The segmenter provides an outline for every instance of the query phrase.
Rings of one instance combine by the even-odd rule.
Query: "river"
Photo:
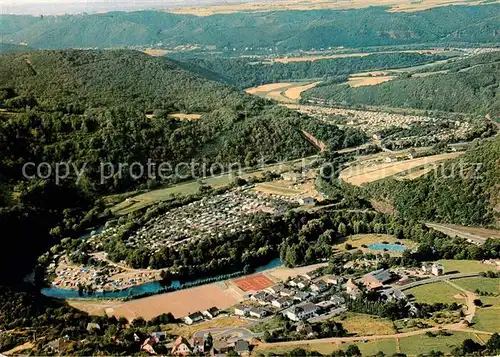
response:
[[[116,299],[136,296],[148,293],[153,294],[162,292],[165,287],[157,281],[150,282],[130,287],[122,290],[105,292],[97,291],[91,295],[83,294],[83,296],[79,295],[78,290],[55,288],[44,288],[40,291],[46,296],[62,299],[86,298],[109,299]],[[256,268],[254,273],[250,274],[249,275],[268,270],[281,266],[282,262],[278,257],[267,264],[263,266]],[[196,283],[212,277],[203,277],[198,279],[184,282],[185,283]],[[173,281],[169,287],[180,287],[181,285],[180,281]],[[205,284],[210,284],[214,282],[208,282]],[[213,279],[218,279],[216,275]]]

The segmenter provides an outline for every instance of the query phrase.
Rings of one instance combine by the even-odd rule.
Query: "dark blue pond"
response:
[[[51,297],[63,299],[74,298],[104,298],[108,299],[113,298],[122,298],[150,293],[152,294],[160,292],[165,288],[157,281],[154,281],[117,291],[104,293],[100,291],[95,293],[90,296],[86,294],[82,296],[79,295],[77,290],[56,288],[45,288],[41,290],[42,294]],[[259,267],[255,270],[256,273],[271,269],[280,266],[282,263],[278,257],[266,265]],[[185,283],[197,283],[208,278],[206,276],[198,279],[190,281],[186,281]],[[173,281],[170,287],[180,287],[181,283],[178,281]]]

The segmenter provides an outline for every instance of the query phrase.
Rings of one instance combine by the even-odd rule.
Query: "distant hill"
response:
[[[296,158],[318,152],[301,134],[304,130],[327,142],[333,148],[342,148],[346,133],[341,129],[304,116],[259,98],[246,94],[226,85],[206,79],[184,70],[177,62],[128,50],[105,51],[91,50],[70,50],[65,51],[39,51],[27,54],[0,56],[0,101],[11,113],[0,113],[0,138],[0,166],[3,174],[12,182],[20,180],[21,164],[28,161],[41,162],[75,161],[92,163],[94,170],[88,184],[96,189],[99,181],[97,167],[101,160],[116,163],[146,162],[149,158],[156,162],[185,163],[193,160],[224,164],[237,163],[254,166],[258,160],[272,161]],[[134,188],[145,182],[145,178],[134,182],[128,174],[122,179],[100,187],[98,191],[117,191]],[[170,118],[169,113],[200,113],[201,119],[189,121]],[[148,112],[154,117],[145,117]]]
[[[53,49],[64,48],[102,48],[132,46],[148,46],[160,44],[165,48],[185,44],[215,45],[218,50],[232,51],[234,47],[239,51],[249,48],[264,48],[274,51],[283,51],[296,49],[327,48],[333,46],[351,47],[406,44],[436,43],[444,45],[461,43],[470,44],[498,42],[499,4],[478,6],[446,6],[418,12],[389,12],[383,6],[364,9],[344,10],[280,11],[265,13],[238,13],[203,17],[152,11],[126,12],[112,12],[104,14],[32,17],[28,16],[0,15],[0,26],[2,30],[0,41],[17,43],[24,42],[35,48]]]
[[[416,180],[403,182],[392,179],[380,181],[369,185],[368,188],[375,197],[381,197],[393,203],[398,213],[407,219],[426,220],[467,225],[476,225],[500,227],[500,135],[493,139],[484,141],[471,147],[464,155],[454,160],[447,162],[441,167]]]
[[[34,51],[34,49],[30,47],[22,45],[6,43],[0,43],[0,54],[17,53],[29,52]]]
[[[500,95],[499,91],[500,79],[500,52],[495,52],[461,60],[432,69],[432,71],[443,70],[448,72],[435,74],[422,78],[410,77],[412,78],[403,77],[375,86],[367,86],[352,88],[344,84],[338,84],[319,86],[303,93],[303,98],[317,100],[346,105],[371,105],[460,112],[466,113],[489,114],[493,117],[500,117]]]

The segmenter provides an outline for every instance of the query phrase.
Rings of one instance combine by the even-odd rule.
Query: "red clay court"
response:
[[[240,288],[244,291],[261,290],[274,285],[274,282],[262,274],[258,274],[239,279],[234,281],[238,286]]]

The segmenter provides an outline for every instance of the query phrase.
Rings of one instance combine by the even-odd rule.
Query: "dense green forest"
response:
[[[377,105],[393,107],[414,108],[429,110],[483,114],[490,113],[493,117],[500,116],[499,86],[500,82],[500,51],[482,56],[478,59],[485,62],[470,66],[471,58],[464,63],[457,61],[445,67],[449,72],[435,74],[422,78],[418,78],[405,76],[376,86],[367,86],[352,88],[346,85],[335,84],[311,89],[302,94],[305,100],[317,100],[331,104],[354,105]]]
[[[274,51],[287,51],[295,49],[327,48],[333,46],[351,47],[430,43],[473,45],[480,43],[493,43],[498,41],[498,14],[500,4],[477,6],[454,6],[440,7],[418,12],[387,12],[385,7],[374,7],[366,9],[342,10],[283,11],[265,13],[237,13],[202,17],[151,11],[129,12],[114,12],[99,14],[33,17],[35,16],[0,15],[0,26],[2,30],[0,41],[10,43],[26,42],[32,47],[49,49],[72,48],[105,48],[127,46],[147,46],[159,44],[165,48],[185,44],[195,44],[215,46],[220,50],[270,48]]]
[[[368,189],[373,196],[392,202],[400,215],[409,219],[454,223],[465,225],[490,225],[500,227],[500,164],[500,135],[495,138],[482,142],[469,149],[463,156],[448,162],[434,171],[417,180],[403,182],[391,179],[369,184]]]
[[[0,102],[3,108],[0,114],[0,221],[3,227],[17,238],[11,242],[17,247],[0,260],[0,267],[23,266],[14,273],[2,274],[2,279],[12,280],[27,271],[38,255],[64,235],[75,235],[105,219],[109,214],[100,198],[106,194],[173,183],[179,180],[173,169],[163,173],[164,181],[153,172],[135,180],[129,168],[117,169],[117,165],[137,162],[146,167],[149,158],[154,163],[169,162],[173,167],[180,162],[188,163],[179,173],[189,178],[193,170],[196,175],[213,173],[203,171],[200,163],[229,165],[234,163],[249,166],[264,162],[295,158],[316,153],[316,149],[303,137],[301,129],[313,134],[333,147],[356,144],[367,139],[360,132],[343,130],[277,106],[267,101],[240,92],[233,88],[189,73],[165,58],[155,58],[136,51],[93,51],[70,50],[66,51],[39,51],[27,54],[0,55]],[[60,161],[70,162],[80,168],[87,163],[85,173],[77,185],[74,173],[58,184],[52,176],[47,180],[31,180],[23,178],[23,164],[48,162],[53,170]],[[101,182],[101,162],[111,162],[115,167],[115,174],[108,180]],[[167,116],[177,112],[200,113],[203,117],[194,121],[180,120]],[[191,169],[193,159],[198,165]],[[218,165],[216,174],[223,169]],[[149,112],[155,117],[145,117]],[[35,174],[33,169],[26,174]]]
[[[239,58],[217,57],[180,55],[168,55],[194,66],[201,67],[209,71],[221,74],[219,78],[239,88],[247,88],[268,83],[313,78],[327,80],[332,77],[337,77],[368,70],[410,67],[440,60],[448,57],[440,55],[432,55],[413,53],[385,53],[381,54],[374,54],[363,57],[356,57],[285,63],[276,62],[272,63],[256,63],[256,58]]]

